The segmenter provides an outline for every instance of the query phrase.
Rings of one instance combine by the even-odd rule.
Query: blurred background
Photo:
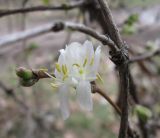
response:
[[[58,50],[64,47],[71,42],[75,41],[83,43],[87,39],[92,41],[95,47],[101,43],[90,37],[80,33],[68,30],[56,33],[48,33],[30,39],[24,40],[9,44],[0,45],[0,138],[85,138],[116,138],[118,134],[120,119],[119,117],[112,107],[101,97],[97,94],[93,94],[94,104],[93,112],[87,112],[80,110],[79,106],[76,101],[75,93],[71,93],[70,100],[70,105],[71,115],[68,120],[63,120],[60,113],[58,100],[56,91],[51,88],[50,83],[53,81],[49,79],[43,79],[31,87],[22,87],[19,83],[17,75],[16,77],[15,69],[21,66],[32,69],[48,68],[52,74],[54,70],[54,65],[58,55]],[[134,57],[141,54],[151,52],[160,47],[160,0],[108,0],[109,5],[110,5],[114,20],[119,28],[123,38],[129,46],[130,57]],[[8,35],[41,26],[43,28],[47,23],[51,23],[56,20],[71,21],[84,24],[100,32],[105,34],[105,27],[98,18],[99,16],[94,9],[91,5],[89,9],[81,8],[77,8],[72,10],[36,12],[23,14],[17,14],[8,16],[0,17],[0,42]],[[140,103],[148,109],[146,112],[151,114],[150,118],[147,118],[147,123],[146,127],[149,128],[149,138],[160,138],[160,78],[160,56],[156,56],[150,59],[132,64],[130,67],[133,78],[134,79]],[[101,64],[99,71],[105,83],[96,82],[114,101],[118,103],[118,95],[119,91],[117,73],[114,65],[109,59],[108,49],[104,47],[101,59]],[[37,6],[41,5],[46,6],[53,6],[57,5],[68,4],[72,1],[76,2],[76,0],[0,0],[0,10],[21,8]],[[135,103],[131,99],[130,104],[130,121],[132,127],[139,131],[138,124],[138,119],[134,111]]]

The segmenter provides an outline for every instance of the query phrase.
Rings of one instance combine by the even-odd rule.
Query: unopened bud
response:
[[[33,72],[30,70],[23,67],[19,67],[21,68],[17,68],[16,71],[17,76],[18,76],[23,79],[26,80],[32,79],[33,77]]]

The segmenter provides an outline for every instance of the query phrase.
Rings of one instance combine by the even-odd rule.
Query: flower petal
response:
[[[91,111],[93,107],[92,97],[91,92],[91,85],[89,81],[81,80],[83,81],[80,81],[78,85],[76,90],[77,92],[77,98],[81,108],[86,110]]]
[[[69,89],[68,85],[64,84],[60,86],[59,89],[58,95],[59,97],[60,103],[60,107],[63,119],[67,119],[69,117],[70,113],[69,108],[68,95]]]
[[[97,76],[100,59],[101,53],[101,46],[98,46],[95,52],[94,58],[93,65],[88,66],[87,70],[89,70],[89,72],[86,76],[86,79],[89,81],[93,81],[97,78],[96,74]]]
[[[83,45],[85,47],[83,47],[85,54],[86,57],[83,58],[88,58],[88,62],[91,62],[92,59],[94,54],[94,49],[91,41],[86,40]]]
[[[61,68],[62,65],[66,63],[66,58],[65,57],[66,53],[64,49],[61,49],[60,51],[60,55],[58,59],[58,64],[57,65]],[[62,74],[63,73],[59,72],[56,68],[54,73],[56,77],[57,78],[62,79]]]
[[[94,65],[94,69],[97,73],[98,69],[99,63],[100,62],[101,50],[101,46],[98,46],[95,52]]]
[[[82,49],[83,49],[81,44],[77,42],[74,42],[72,43],[68,46],[66,48],[67,56],[69,56],[69,60],[71,61],[74,60],[74,62],[77,62],[77,59],[79,62],[79,58],[80,59],[83,52]]]
[[[60,55],[58,59],[58,62],[60,65],[65,64],[66,60],[65,61],[66,57],[65,59],[66,51],[63,49],[60,50]]]

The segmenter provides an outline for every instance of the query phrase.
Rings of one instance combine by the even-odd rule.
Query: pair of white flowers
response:
[[[67,46],[66,47],[65,49],[61,49],[60,51],[60,55],[58,59],[58,63],[56,63],[55,74],[55,82],[51,84],[54,87],[58,88],[58,92],[60,101],[60,106],[63,118],[65,119],[69,117],[70,113],[69,109],[68,96],[71,87],[72,87],[76,89],[77,99],[81,108],[90,111],[92,110],[93,106],[91,94],[91,84],[90,82],[95,80],[99,77],[98,72],[98,68],[100,60],[101,48],[99,45],[94,53],[94,51],[93,45],[89,40],[85,41],[83,45],[77,42],[74,42]]]

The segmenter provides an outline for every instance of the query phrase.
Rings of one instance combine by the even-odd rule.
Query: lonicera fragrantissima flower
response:
[[[51,83],[53,87],[58,87],[61,111],[64,119],[68,118],[70,114],[69,110],[68,97],[68,93],[70,89],[70,87],[74,87],[76,90],[77,95],[77,99],[81,108],[90,111],[92,110],[93,106],[91,94],[91,86],[90,82],[95,80],[99,77],[98,72],[98,68],[100,60],[101,48],[99,45],[94,53],[94,51],[93,45],[89,40],[85,41],[83,45],[77,42],[74,42],[67,46],[66,47],[65,49],[61,49],[60,51],[60,55],[58,59],[58,63],[56,63],[55,74],[55,83]]]

